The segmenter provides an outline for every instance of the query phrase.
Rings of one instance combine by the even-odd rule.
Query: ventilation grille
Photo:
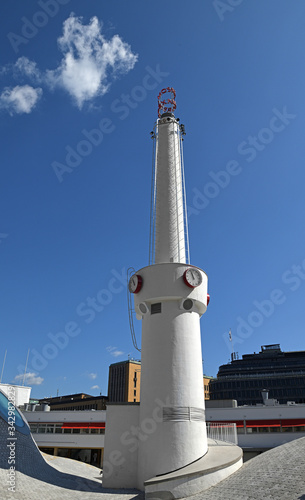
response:
[[[192,407],[163,407],[163,422],[170,421],[205,421],[205,410],[200,408]]]
[[[160,303],[156,303],[151,305],[151,314],[154,314],[161,313],[161,301]]]

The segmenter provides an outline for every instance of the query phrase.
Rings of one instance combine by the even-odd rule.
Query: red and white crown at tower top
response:
[[[174,88],[172,87],[168,87],[161,90],[158,96],[158,117],[160,118],[162,114],[166,112],[173,113],[176,108],[176,92]],[[172,97],[170,98],[163,99],[164,95],[168,93],[171,93]]]

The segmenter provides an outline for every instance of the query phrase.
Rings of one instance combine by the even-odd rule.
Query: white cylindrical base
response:
[[[143,314],[142,327],[142,355],[138,471],[138,488],[143,489],[144,481],[161,474],[165,474],[181,468],[201,458],[207,451],[207,442],[204,409],[204,398],[200,322],[200,316],[206,307],[207,277],[202,271],[203,283],[194,290],[188,288],[183,281],[183,272],[188,266],[181,264],[162,264],[142,269],[138,272],[143,278],[143,290],[135,298],[137,313],[141,303],[147,305],[147,312]],[[186,311],[183,307],[183,301],[190,298],[193,302],[192,310]],[[156,309],[161,311],[152,314],[155,304],[159,304]],[[164,281],[169,284],[165,294]],[[158,294],[158,283],[160,287]]]

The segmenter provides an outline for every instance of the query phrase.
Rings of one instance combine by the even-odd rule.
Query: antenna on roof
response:
[[[2,382],[2,378],[4,369],[5,362],[7,353],[7,350],[5,350],[4,360],[3,363],[2,370],[1,374],[0,383]]]
[[[24,386],[26,374],[27,366],[28,362],[29,354],[30,349],[28,349],[27,358],[26,360],[25,371],[24,373],[22,386]]]

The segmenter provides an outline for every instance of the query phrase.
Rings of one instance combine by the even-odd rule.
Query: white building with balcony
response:
[[[103,463],[105,430],[106,418],[106,411],[102,410],[87,410],[83,411],[24,411],[23,414],[29,424],[33,437],[41,451],[53,455],[75,459],[101,468]]]

